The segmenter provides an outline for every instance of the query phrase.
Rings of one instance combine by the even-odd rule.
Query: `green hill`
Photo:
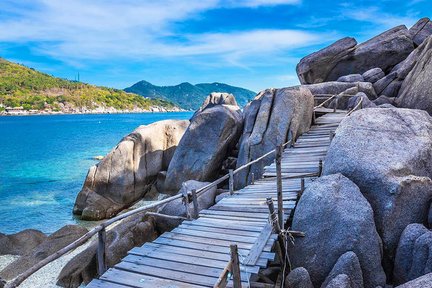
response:
[[[190,109],[194,110],[198,109],[206,97],[212,92],[224,92],[231,93],[235,96],[237,101],[240,106],[243,106],[255,96],[255,92],[242,88],[236,87],[221,83],[205,83],[193,85],[187,82],[172,86],[157,86],[143,80],[125,89],[125,91],[138,94],[150,98],[159,98],[170,101],[184,109]]]
[[[147,99],[141,96],[131,93],[127,93],[122,90],[96,86],[79,82],[62,79],[40,72],[22,65],[13,63],[0,57],[0,103],[5,107],[0,107],[1,111],[6,107],[12,107],[21,106],[26,110],[41,110],[48,108],[54,111],[59,111],[67,107],[71,109],[85,107],[89,109],[94,109],[100,107],[112,107],[119,110],[132,109],[136,108],[148,110],[152,107],[157,106],[167,108],[171,108],[175,106],[171,103],[161,99]]]

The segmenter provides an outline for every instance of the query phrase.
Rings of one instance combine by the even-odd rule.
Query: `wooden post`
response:
[[[313,126],[316,122],[316,116],[315,109],[314,109],[312,117],[312,124]]]
[[[106,249],[105,251],[106,245],[106,232],[105,228],[102,228],[98,233],[98,239],[97,258],[97,263],[98,273],[99,277],[103,275],[107,269],[106,262]]]
[[[278,217],[275,212],[274,208],[274,204],[272,198],[270,197],[266,199],[266,202],[268,206],[270,215],[270,218],[272,222],[272,226],[275,233],[279,234],[281,231],[281,229],[279,225]]]
[[[191,220],[191,217],[189,209],[189,198],[187,190],[186,192],[183,192],[183,201],[185,208],[186,214],[186,218],[189,220]]]
[[[281,161],[283,148],[282,145],[281,145],[277,147],[276,152],[276,162],[277,182],[277,196],[278,214],[279,226],[280,226],[282,230],[284,226],[283,219],[283,203],[282,180]]]
[[[332,131],[330,131],[329,133],[329,137],[330,143],[332,141],[335,135],[336,134]]]
[[[251,173],[251,185],[254,185],[255,180],[255,176],[254,173]]]
[[[234,192],[234,176],[233,171],[231,168],[229,171],[229,192],[231,196]]]
[[[281,228],[279,225],[278,217],[275,212],[274,207],[273,201],[271,197],[270,197],[266,199],[266,200],[269,210],[271,222],[273,229],[273,230],[277,235],[278,233],[278,247],[277,252],[281,263],[283,263],[285,258],[285,245],[283,240],[280,234],[281,232]]]
[[[192,189],[192,197],[194,212],[193,210],[194,214],[193,212],[193,218],[196,219],[198,218],[199,211],[198,210],[198,203],[197,198],[196,189]]]
[[[335,99],[335,105],[333,111],[335,113],[337,109],[338,104],[338,100],[339,100],[337,96]]]
[[[233,277],[233,287],[236,288],[241,288],[241,279],[240,266],[238,254],[238,249],[236,244],[232,244],[230,245],[231,259],[231,265]]]
[[[322,175],[323,165],[322,159],[320,159],[319,162],[319,169],[318,176],[320,177]]]
[[[299,195],[299,199],[301,197],[305,189],[305,179],[303,178],[301,178],[301,187]]]

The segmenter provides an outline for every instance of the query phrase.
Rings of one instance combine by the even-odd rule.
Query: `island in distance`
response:
[[[211,92],[219,92],[234,94],[240,107],[244,107],[247,103],[255,97],[256,93],[250,90],[221,83],[216,82],[212,83],[202,83],[194,85],[187,82],[172,86],[156,86],[146,81],[142,80],[127,88],[124,91],[137,94],[152,99],[160,99],[171,102],[183,109],[192,110],[198,109],[202,103]]]

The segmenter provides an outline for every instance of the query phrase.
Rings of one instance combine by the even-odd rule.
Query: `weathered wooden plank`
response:
[[[229,253],[229,248],[222,246],[210,245],[179,240],[160,238],[158,238],[151,243],[155,244],[159,244],[185,248],[189,248],[197,250],[201,250],[214,252],[225,253]],[[272,252],[262,252],[260,256],[262,258],[273,260],[276,254]],[[239,252],[241,255],[245,255],[249,254],[250,249],[240,249],[239,247]],[[133,254],[135,248],[128,252]],[[275,234],[270,236],[276,239]]]
[[[223,269],[219,268],[208,267],[204,266],[165,260],[147,257],[142,257],[135,255],[130,255],[125,257],[122,261],[129,262],[139,265],[143,265],[156,267],[161,268],[168,270],[183,272],[190,274],[192,278],[194,274],[213,277],[218,277]],[[247,280],[250,276],[250,274],[242,271],[242,279]]]
[[[272,233],[272,228],[270,224],[267,224],[259,236],[256,240],[248,255],[243,263],[245,265],[256,265],[259,259],[265,245],[270,237]]]
[[[160,236],[165,238],[172,239],[185,240],[187,241],[200,243],[213,245],[217,245],[227,247],[232,243],[237,243],[239,248],[244,249],[251,249],[253,244],[252,243],[248,243],[226,240],[214,239],[192,235],[188,235],[170,232],[166,232]],[[267,244],[265,248],[266,250],[264,251],[270,251],[272,247]]]
[[[177,247],[173,246],[156,244],[151,243],[147,243],[142,246],[134,248],[131,252],[131,254],[142,256],[156,257],[155,255],[162,252],[176,254],[180,255],[193,256],[199,258],[224,261],[226,262],[230,260],[230,256],[229,253],[214,252],[195,249],[191,249],[182,247]],[[260,258],[256,263],[256,265],[262,267],[266,267],[268,259],[264,258]]]
[[[129,288],[133,286],[118,284],[112,282],[96,279],[95,279],[85,287],[88,288]]]
[[[148,288],[163,287],[182,288],[186,288],[190,287],[195,288],[201,287],[199,285],[163,279],[156,277],[134,273],[129,272],[117,269],[112,268],[107,270],[100,278],[102,280],[108,281],[113,283],[126,285],[138,288]]]
[[[177,281],[197,285],[201,285],[210,286],[216,282],[218,278],[201,275],[195,274],[194,273],[193,277],[187,273],[171,270],[145,265],[137,264],[123,261],[116,265],[115,264],[115,268],[130,272],[139,273],[139,274],[152,276],[172,281]]]

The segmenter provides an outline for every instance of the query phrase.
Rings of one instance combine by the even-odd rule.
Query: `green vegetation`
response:
[[[174,103],[182,108],[195,110],[198,109],[206,97],[212,92],[223,92],[232,93],[240,106],[244,106],[249,101],[257,94],[255,92],[242,88],[220,83],[205,83],[193,85],[187,82],[174,86],[157,86],[143,80],[124,90],[125,91],[138,94],[150,98],[161,98]]]
[[[112,107],[116,109],[131,109],[135,107],[144,109],[148,109],[152,106],[162,106],[166,108],[171,108],[175,105],[165,100],[157,99],[148,99],[132,93],[127,93],[122,90],[95,86],[79,82],[57,78],[24,66],[10,62],[4,59],[0,58],[0,102],[6,107],[14,107],[21,106],[28,111],[32,109],[41,110],[48,107],[54,110],[59,110],[60,106],[67,105],[78,108],[85,106],[90,109],[95,108],[99,106]]]

